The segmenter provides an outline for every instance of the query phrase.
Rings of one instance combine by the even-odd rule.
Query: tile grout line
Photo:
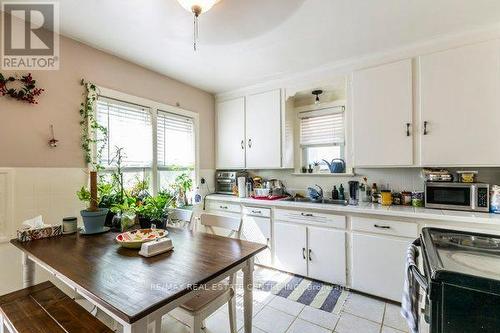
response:
[[[384,325],[386,310],[387,312],[387,303],[384,304],[384,309],[382,319],[382,321],[379,332],[382,333]]]

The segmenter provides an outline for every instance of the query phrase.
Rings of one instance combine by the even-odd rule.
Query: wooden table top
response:
[[[94,300],[127,322],[133,323],[192,290],[189,286],[206,283],[255,255],[266,248],[265,245],[201,233],[169,228],[169,237],[173,240],[174,250],[151,258],[145,258],[139,255],[137,250],[121,248],[115,241],[116,233],[109,232],[101,235],[85,236],[75,234],[43,239],[24,243],[14,240],[10,241],[13,245],[44,263],[86,290]]]

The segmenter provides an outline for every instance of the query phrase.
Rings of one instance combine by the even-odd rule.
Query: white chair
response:
[[[237,333],[236,314],[236,294],[234,284],[236,280],[236,274],[233,274],[229,279],[228,283],[224,281],[202,292],[198,295],[174,310],[170,314],[190,327],[192,333],[200,333],[201,329],[205,328],[205,319],[215,312],[226,303],[228,304],[229,319],[230,325],[230,333]],[[224,229],[230,232],[229,237],[235,235],[240,237],[241,219],[204,213],[200,217],[200,224],[205,227],[207,231],[215,234],[214,228]]]

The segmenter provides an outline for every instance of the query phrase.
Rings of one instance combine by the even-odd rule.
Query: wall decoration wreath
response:
[[[36,98],[40,96],[44,89],[38,88],[36,86],[36,81],[32,77],[31,73],[24,75],[19,78],[14,76],[4,77],[0,72],[0,92],[1,96],[10,96],[10,97],[20,101],[24,101],[31,104],[38,104]]]

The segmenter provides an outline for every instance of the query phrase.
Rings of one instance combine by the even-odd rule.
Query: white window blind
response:
[[[194,124],[193,119],[188,117],[178,115],[163,111],[158,111],[157,122],[157,136],[158,164],[159,168],[163,167],[170,168],[194,168],[195,160],[195,147]]]
[[[302,147],[323,145],[342,145],[345,141],[344,111],[339,112],[334,109],[328,109],[324,110],[303,112],[299,114],[300,122],[300,144]]]
[[[101,163],[104,167],[110,165],[112,160],[115,155],[116,147],[124,148],[125,157],[123,163],[124,167],[152,167],[152,128],[151,117],[149,108],[144,107],[133,104],[102,97],[99,97],[97,104],[97,121],[108,129],[108,138],[102,154]]]

